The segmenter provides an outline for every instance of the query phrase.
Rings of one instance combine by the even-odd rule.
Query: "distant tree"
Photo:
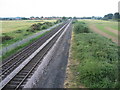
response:
[[[72,17],[68,17],[68,19],[72,19]]]
[[[96,19],[96,17],[94,16],[90,17],[93,19]]]
[[[73,19],[77,19],[77,17],[73,17]]]
[[[117,11],[116,13],[114,13],[113,19],[120,19],[120,15]]]
[[[20,19],[22,20],[27,20],[29,19],[24,17],[22,18]]]
[[[62,20],[66,20],[68,18],[63,16],[62,19]]]
[[[108,19],[112,19],[113,15],[112,13],[108,14],[107,13]]]
[[[42,19],[45,17],[41,16],[41,20]]]
[[[108,15],[104,15],[103,19],[106,20],[108,20]]]
[[[113,18],[113,14],[111,13],[108,14],[103,17],[104,20],[112,19]]]
[[[41,19],[38,17],[36,17],[36,19]]]
[[[34,18],[34,16],[29,17],[32,18]]]
[[[95,19],[100,20],[102,19],[102,17],[98,17],[92,16],[91,19]]]

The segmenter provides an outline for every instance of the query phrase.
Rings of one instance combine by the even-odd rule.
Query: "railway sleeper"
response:
[[[23,78],[26,77],[22,75],[22,76],[19,75],[14,78],[15,79],[19,78]]]
[[[19,81],[12,81],[11,80],[10,85],[14,84],[17,85],[21,82]]]
[[[6,88],[6,90],[9,89],[13,89],[14,90],[16,86],[16,84],[8,84]]]

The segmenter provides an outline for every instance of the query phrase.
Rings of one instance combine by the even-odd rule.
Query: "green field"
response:
[[[30,28],[31,25],[39,23],[50,22],[54,22],[57,20],[14,20],[12,21],[2,21],[2,32],[0,32],[0,35],[3,36],[9,36],[13,38],[13,39],[5,41],[6,42],[2,42],[2,45],[1,43],[0,47],[4,47],[11,44],[15,42],[23,39],[35,33],[39,32],[39,30],[37,30],[34,32],[25,31],[29,28]]]
[[[109,27],[115,30],[118,30],[118,22],[116,21],[111,21],[99,20],[81,20],[79,21],[83,21],[89,24],[93,24],[103,27]],[[119,31],[120,31],[120,30],[119,29]]]
[[[114,37],[118,37],[119,36],[115,33],[119,30],[120,31],[118,28],[118,22],[114,21],[110,21],[96,20],[81,20],[85,22],[90,26],[91,25],[95,25],[97,28],[103,32],[104,32]],[[113,31],[111,31],[105,28],[109,28],[108,27],[112,30]]]
[[[118,43],[118,36],[120,39],[120,35],[119,37],[118,32],[120,32],[120,26],[119,26],[117,21],[111,21],[97,20],[80,20],[78,21],[83,21],[89,26],[90,30],[99,34],[110,39],[112,39],[113,42]]]

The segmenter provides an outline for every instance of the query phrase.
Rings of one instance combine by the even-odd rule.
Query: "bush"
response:
[[[42,23],[37,23],[37,25],[42,26],[44,24]]]
[[[6,36],[2,36],[2,42],[13,39],[13,37],[8,36],[7,34]]]
[[[88,28],[84,22],[79,22],[75,23],[74,27],[74,31],[76,34],[83,33],[89,33],[90,32]]]
[[[79,21],[77,20],[73,20],[72,23],[73,24],[77,23]]]
[[[40,30],[40,26],[43,24],[39,23],[38,24],[34,24],[30,26],[30,28],[25,31],[29,32],[27,31],[31,32],[35,32],[36,30]]]
[[[28,36],[30,34],[24,34],[24,36]]]
[[[59,19],[55,22],[53,23],[57,24],[63,21],[60,19]]]
[[[44,25],[46,24],[48,26],[52,26],[54,24],[51,22],[45,22]]]
[[[46,29],[54,24],[50,22],[45,22],[43,23],[39,23],[31,25],[31,27],[25,31],[30,32],[28,31],[32,32],[35,32],[37,30],[41,30]]]
[[[16,30],[18,31],[15,31],[15,33],[22,33],[24,31],[20,30]]]
[[[43,25],[39,28],[41,29],[44,30],[42,29],[47,29],[48,27],[48,25]]]
[[[40,28],[38,27],[41,27],[37,24],[33,24],[30,28],[33,30],[39,30]]]

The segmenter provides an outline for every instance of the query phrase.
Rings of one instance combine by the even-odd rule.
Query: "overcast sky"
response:
[[[72,17],[76,16],[80,17],[87,16],[104,16],[105,14],[117,12],[118,10],[118,4],[119,0],[0,0],[0,17],[24,17],[37,16],[41,17],[42,16],[72,16]]]

